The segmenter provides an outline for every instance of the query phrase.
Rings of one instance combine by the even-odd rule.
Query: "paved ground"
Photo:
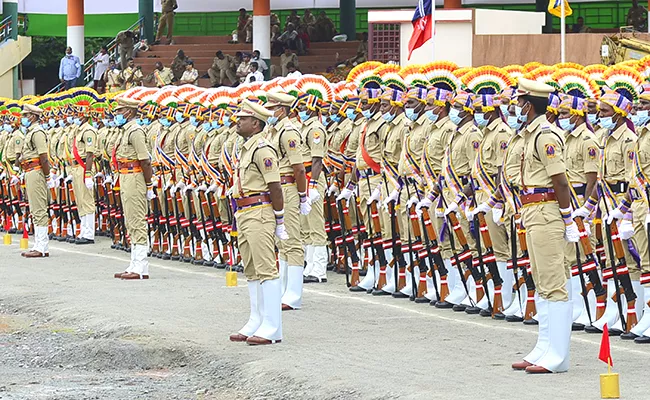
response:
[[[401,300],[347,292],[342,276],[331,276],[328,284],[306,287],[304,310],[284,313],[284,343],[259,349],[229,342],[227,337],[246,322],[248,314],[247,290],[242,276],[238,288],[226,288],[223,270],[153,259],[150,281],[118,281],[111,276],[126,267],[129,255],[109,249],[108,241],[102,238],[96,245],[83,247],[53,242],[49,259],[27,261],[20,256],[16,236],[13,245],[0,248],[0,399],[384,399],[388,398],[415,399],[599,399],[599,376],[607,367],[597,359],[600,335],[574,334],[572,338],[572,361],[569,373],[533,377],[510,369],[510,363],[519,359],[534,345],[537,329],[438,309]],[[649,399],[646,371],[650,358],[650,348],[612,338],[615,371],[620,373],[623,399]]]

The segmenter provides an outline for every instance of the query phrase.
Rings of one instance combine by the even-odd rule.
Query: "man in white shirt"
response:
[[[193,67],[193,61],[189,60],[186,65],[186,69],[183,74],[179,82],[179,85],[186,84],[198,85],[198,80],[199,74],[197,70]]]
[[[250,67],[250,72],[246,77],[244,81],[246,83],[255,82],[259,82],[264,81],[264,75],[257,69],[259,68],[257,62],[253,61],[250,64],[249,69]]]
[[[100,51],[93,59],[94,65],[95,66],[93,78],[94,82],[94,89],[99,93],[105,93],[106,86],[104,81],[102,78],[104,74],[107,70],[109,65],[109,56],[107,52],[107,48],[103,45]]]
[[[264,60],[262,59],[261,58],[261,54],[259,50],[255,50],[253,53],[253,57],[252,60],[258,63],[258,68],[260,72],[264,74],[268,68],[268,67]]]
[[[299,71],[297,69],[293,63],[291,62],[290,62],[286,65],[288,72],[289,73],[285,76],[288,78],[297,78],[302,76],[302,73]]]

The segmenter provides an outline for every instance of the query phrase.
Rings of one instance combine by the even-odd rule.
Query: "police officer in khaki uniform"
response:
[[[67,137],[66,145],[72,156],[71,167],[72,184],[76,198],[79,215],[81,220],[79,237],[75,240],[76,244],[81,245],[94,243],[95,227],[95,208],[93,171],[95,147],[97,140],[97,130],[91,125],[90,114],[90,105],[78,106],[78,116],[74,117],[74,123]]]
[[[232,190],[237,206],[236,216],[239,230],[239,245],[248,282],[251,310],[249,321],[238,333],[230,336],[230,341],[245,342],[251,345],[264,345],[282,342],[281,285],[275,261],[275,236],[285,241],[288,237],[284,223],[284,204],[277,157],[271,145],[262,135],[267,121],[273,114],[260,105],[244,100],[238,113],[237,131],[245,140],[237,156]]]
[[[30,104],[25,104],[21,113],[21,126],[25,133],[24,140],[16,139],[16,155],[22,169],[25,173],[26,192],[30,210],[34,224],[34,246],[32,250],[22,253],[24,257],[30,258],[49,257],[48,216],[48,188],[55,187],[55,182],[51,175],[48,157],[47,139],[44,131],[38,121],[43,110]]]
[[[115,273],[115,278],[120,278],[124,280],[149,279],[149,263],[147,257],[149,247],[148,242],[148,233],[146,217],[147,211],[147,202],[155,197],[153,190],[152,171],[150,157],[147,151],[146,134],[143,128],[135,120],[139,101],[123,98],[117,98],[118,105],[115,109],[115,117],[116,125],[121,129],[121,136],[116,144],[116,156],[118,163],[121,197],[126,228],[131,240],[131,263],[124,273]]]
[[[279,254],[280,276],[282,283],[282,307],[284,311],[301,308],[302,300],[304,257],[304,251],[302,247],[300,215],[308,215],[311,210],[311,205],[307,197],[307,183],[305,169],[302,157],[302,148],[300,132],[292,123],[289,118],[290,108],[295,100],[293,96],[281,93],[268,93],[268,102],[265,107],[274,114],[268,120],[269,127],[267,139],[273,147],[279,159],[280,180],[283,190],[285,214],[285,225],[289,238],[279,243]]]
[[[527,230],[527,240],[532,271],[539,295],[537,305],[539,332],[536,347],[521,361],[512,365],[513,369],[534,373],[564,372],[568,370],[572,315],[572,308],[566,288],[568,276],[564,263],[565,240],[576,243],[579,239],[579,232],[571,216],[570,196],[565,170],[563,141],[552,132],[544,114],[548,103],[548,96],[554,89],[548,85],[520,78],[517,98],[516,115],[526,124],[523,133],[525,140],[524,154],[521,160],[522,176],[521,184],[522,218]]]

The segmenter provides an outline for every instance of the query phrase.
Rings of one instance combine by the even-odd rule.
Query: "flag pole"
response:
[[[431,14],[431,31],[432,51],[432,61],[435,61],[435,14],[436,0],[432,0],[431,7],[432,7]]]
[[[566,62],[566,17],[564,14],[564,4],[565,0],[561,0],[560,3],[560,42],[560,62]]]

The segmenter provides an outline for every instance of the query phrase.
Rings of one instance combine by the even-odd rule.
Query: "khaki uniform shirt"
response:
[[[402,176],[408,176],[413,175],[409,160],[409,154],[418,165],[418,168],[423,153],[424,147],[429,131],[431,124],[429,119],[422,113],[417,120],[407,125],[409,129],[404,136],[400,160],[398,167],[399,174]]]
[[[106,82],[108,89],[111,93],[120,91],[122,86],[121,79],[122,75],[120,69],[116,69],[110,70],[110,69],[106,71],[105,76]]]
[[[523,159],[521,160],[522,170],[521,188],[553,188],[551,177],[566,172],[566,167],[564,161],[564,146],[560,138],[551,131],[550,124],[542,114],[536,118],[527,126],[522,131],[524,139],[524,150]]]
[[[448,116],[438,119],[431,127],[424,150],[423,155],[427,160],[430,166],[437,175],[439,175],[441,170],[446,148],[452,135],[453,135],[457,128],[455,124],[450,120]]]
[[[281,67],[286,67],[288,63],[292,62],[297,69],[299,65],[298,56],[294,53],[290,53],[287,57],[287,55],[283,53],[280,57],[280,63]]]
[[[407,129],[406,125],[408,121],[404,113],[400,113],[392,121],[385,124],[383,126],[381,134],[383,158],[394,167],[398,166],[402,149],[402,143],[403,137]]]
[[[129,67],[128,67],[123,71],[121,73],[121,77],[122,85],[123,89],[129,89],[138,86],[142,85],[143,75],[141,70]]]
[[[224,58],[220,59],[217,57],[214,58],[212,68],[217,71],[223,70],[227,70],[231,69],[234,65],[234,61],[231,55],[224,54]]]
[[[459,177],[468,176],[471,172],[475,159],[477,153],[479,149],[481,140],[481,134],[479,130],[474,124],[470,122],[456,129],[450,138],[448,146],[450,147],[450,158],[445,157],[443,161],[443,168],[450,164],[454,171]]]
[[[78,155],[84,160],[85,160],[87,153],[95,153],[97,140],[97,130],[88,123],[83,123],[74,133],[74,135],[68,135],[68,148],[74,158],[73,147],[76,143]]]
[[[234,173],[233,197],[238,198],[269,192],[269,188],[268,183],[280,182],[280,177],[277,157],[270,143],[264,138],[261,132],[250,137],[242,146],[241,152],[237,161]]]
[[[16,146],[16,151],[21,154],[21,161],[25,161],[36,158],[39,158],[40,154],[47,154],[48,150],[46,135],[44,129],[39,125],[35,124],[27,129],[27,132],[22,140],[22,138],[16,140],[16,145],[20,141],[22,145],[20,149]]]
[[[382,149],[381,130],[386,121],[382,118],[382,114],[377,113],[367,120],[362,129],[356,154],[357,170],[366,170],[370,168],[363,156],[363,150],[365,149],[368,156],[378,164],[381,162]]]
[[[19,129],[15,129],[14,131],[10,133],[7,139],[6,151],[5,152],[8,161],[14,162],[16,159],[18,154],[20,154],[23,149],[24,136]]]
[[[494,121],[484,128],[483,133],[483,138],[479,147],[478,155],[481,157],[482,166],[487,174],[494,177],[503,163],[506,148],[509,140],[512,135],[511,128],[499,118]],[[476,177],[479,172],[476,167],[476,162],[472,167],[472,175]]]
[[[344,148],[342,155],[350,162],[356,162],[355,158],[359,144],[360,137],[364,122],[364,118],[359,118],[358,120],[352,121],[352,128],[348,135],[344,138],[344,142],[347,137],[347,142]]]
[[[567,169],[567,177],[570,184],[586,184],[586,173],[598,173],[599,157],[600,153],[595,134],[588,129],[586,124],[582,124],[572,131],[565,134],[565,162]]]
[[[175,0],[162,0],[162,12],[165,13],[173,12],[177,7],[177,1]]]
[[[131,161],[136,160],[149,160],[149,155],[147,151],[146,138],[145,130],[134,121],[130,121],[122,127],[122,135],[119,141],[116,156],[119,161],[123,159]]]
[[[185,70],[182,75],[180,79],[181,83],[198,85],[198,80],[199,74],[197,70],[193,68],[190,70]]]
[[[166,86],[171,84],[174,76],[172,70],[168,67],[163,67],[163,70],[154,70],[153,74],[154,82],[158,88]]]
[[[614,183],[627,180],[632,169],[632,163],[634,156],[634,150],[636,141],[636,137],[635,133],[628,129],[625,123],[604,138],[603,149],[604,147],[604,155],[601,164],[601,176],[607,183],[614,184]]]
[[[303,124],[302,131],[302,143],[304,143],[303,150],[303,162],[311,162],[314,157],[324,158],[326,151],[327,138],[325,129],[318,119],[317,117],[312,117]]]
[[[288,118],[284,118],[274,127],[270,127],[267,139],[275,150],[279,159],[279,172],[281,176],[289,175],[293,176],[293,169],[292,165],[303,164],[303,156],[301,146],[301,139],[300,132],[291,122]]]
[[[341,146],[343,142],[352,129],[353,125],[349,119],[345,118],[335,125],[331,133],[328,145],[328,154],[332,157],[341,162],[344,163],[344,160],[341,151]]]

